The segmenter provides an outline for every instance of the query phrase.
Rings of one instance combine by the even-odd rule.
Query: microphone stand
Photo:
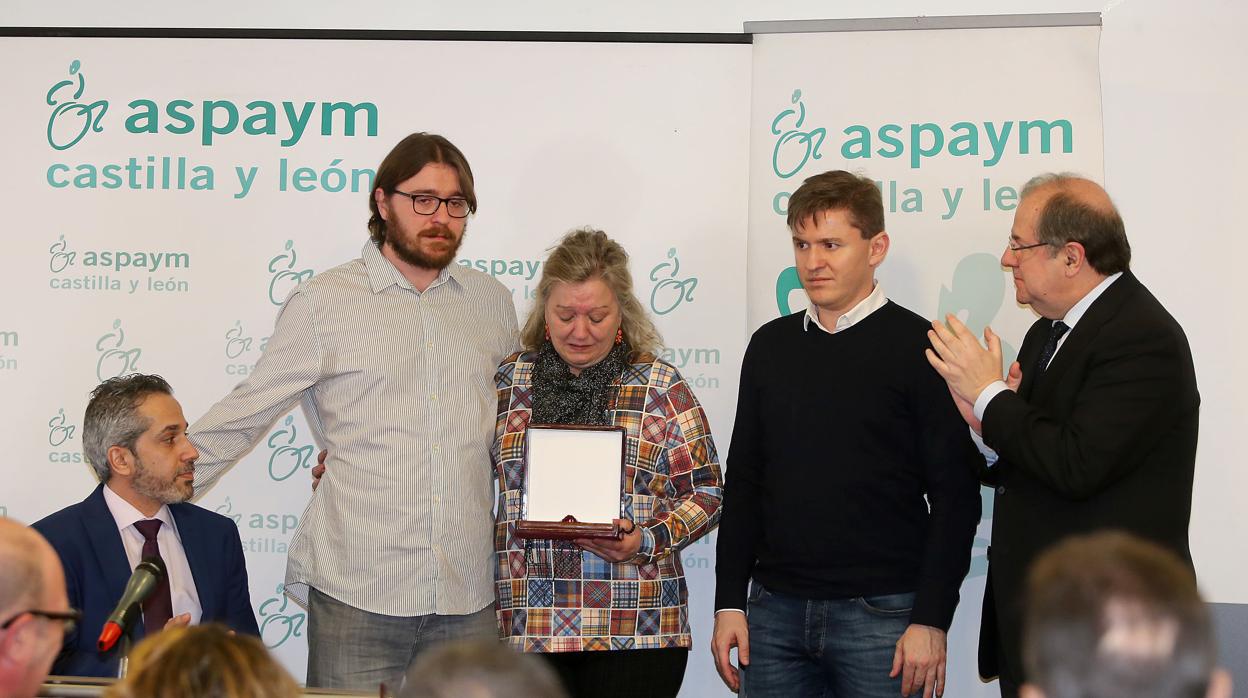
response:
[[[128,673],[129,655],[133,645],[133,633],[136,618],[141,615],[136,602],[123,617],[123,631],[118,641],[119,645],[117,649],[119,656],[117,679],[124,679]]]
[[[119,650],[120,654],[117,679],[121,680],[126,678],[128,672],[129,654],[131,648],[132,642],[129,629],[120,637],[120,646]]]

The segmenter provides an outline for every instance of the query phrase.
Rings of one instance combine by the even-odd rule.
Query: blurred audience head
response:
[[[35,531],[8,518],[0,517],[0,696],[11,698],[27,698],[36,694],[63,644],[65,632],[80,615],[68,607],[65,581],[60,561],[52,546]]]
[[[1109,532],[1070,538],[1047,551],[1031,568],[1027,588],[1023,646],[1027,682],[1022,691],[1023,698],[1208,698],[1230,696],[1230,676],[1216,668],[1217,651],[1209,610],[1201,598],[1191,569],[1169,550],[1123,533]]]
[[[563,698],[567,696],[554,671],[536,656],[523,654],[497,642],[464,641],[444,644],[421,653],[410,669],[400,698]]]
[[[196,626],[171,628],[141,641],[132,652],[127,676],[104,693],[107,698],[290,698],[301,695],[300,687],[269,653],[258,637],[233,633],[223,625],[209,624]]]

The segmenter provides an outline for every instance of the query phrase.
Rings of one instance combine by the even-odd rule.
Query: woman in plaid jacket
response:
[[[656,357],[660,342],[657,331],[633,292],[626,251],[601,231],[579,230],[566,235],[544,265],[533,308],[520,337],[526,350],[504,359],[497,374],[498,416],[493,455],[500,484],[496,530],[496,590],[500,625],[505,639],[518,650],[540,653],[551,662],[573,695],[623,695],[676,696],[682,681],[691,643],[686,586],[679,551],[717,525],[722,493],[720,466],[705,413],[677,369]],[[522,513],[526,427],[530,424],[581,424],[624,427],[626,439],[621,539],[579,540],[569,543],[517,538],[514,528]]]

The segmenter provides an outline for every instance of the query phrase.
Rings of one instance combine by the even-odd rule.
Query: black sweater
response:
[[[717,549],[716,608],[745,609],[747,585],[751,576],[769,590],[810,599],[834,599],[915,591],[917,595],[910,622],[948,630],[957,603],[960,584],[967,571],[980,508],[976,463],[983,463],[943,381],[925,359],[927,321],[891,301],[857,323],[835,334],[803,326],[803,312],[780,318],[761,327],[752,337],[743,361],[735,425],[727,463],[725,493]]]

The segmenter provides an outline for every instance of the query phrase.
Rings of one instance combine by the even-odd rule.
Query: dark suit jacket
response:
[[[44,518],[32,525],[55,547],[64,567],[70,605],[84,612],[83,622],[66,639],[64,647],[52,669],[52,674],[82,676],[117,676],[120,642],[107,653],[97,652],[96,641],[107,618],[122,595],[131,572],[117,525],[105,501],[101,484],[83,501]],[[202,609],[201,622],[221,622],[240,632],[259,634],[250,600],[246,569],[238,529],[231,519],[190,504],[169,505],[191,570]],[[140,621],[135,623],[134,636],[136,642],[145,635]]]
[[[1005,390],[988,404],[982,422],[983,439],[1000,457],[989,483],[996,486],[990,563],[981,624],[979,665],[982,677],[1002,675],[1017,682],[1022,679],[1021,650],[1022,597],[1029,564],[1048,546],[1069,535],[1104,529],[1124,530],[1166,546],[1191,565],[1188,536],[1198,424],[1199,398],[1189,344],[1179,324],[1129,271],[1097,297],[1071,332],[1044,373],[1036,365],[1053,323],[1042,317],[1028,331],[1018,357],[1024,376],[1017,394]]]

